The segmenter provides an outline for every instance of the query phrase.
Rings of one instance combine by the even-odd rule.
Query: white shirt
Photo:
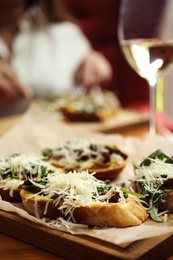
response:
[[[25,17],[20,20],[19,29],[20,29],[13,42],[12,49],[12,53],[10,53],[8,47],[2,37],[0,37],[0,55],[4,60],[8,61],[22,83],[31,89],[36,96],[46,96],[53,92],[68,90],[74,86],[73,77],[75,71],[90,51],[91,47],[89,42],[77,25],[69,22],[56,23],[48,25],[45,27],[38,26],[38,28],[34,28],[31,20]],[[0,104],[0,115],[7,114],[7,110],[11,110],[10,114],[23,110],[23,107],[26,107],[26,102],[22,102],[15,107],[14,105],[10,107],[9,105]],[[33,15],[37,15],[36,11]]]
[[[32,30],[20,31],[14,40],[13,45],[10,63],[19,78],[25,85],[29,87],[38,95],[46,95],[51,92],[54,91],[64,90],[74,85],[73,80],[74,72],[90,51],[90,45],[77,26],[68,22],[62,22],[64,23],[53,24],[42,30]],[[8,60],[9,51],[3,39],[0,37],[0,56]]]

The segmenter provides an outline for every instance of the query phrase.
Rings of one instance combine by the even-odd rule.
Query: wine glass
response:
[[[164,75],[173,64],[173,0],[122,0],[120,8],[118,30],[118,36],[121,49],[126,59],[133,69],[142,77],[146,79],[149,85],[150,101],[149,132],[151,135],[155,135],[156,131],[156,89],[159,77]]]

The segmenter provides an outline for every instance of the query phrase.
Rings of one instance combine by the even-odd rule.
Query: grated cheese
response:
[[[169,178],[173,178],[173,164],[169,163],[165,163],[165,160],[161,160],[157,158],[155,159],[150,158],[151,162],[149,166],[144,165],[140,166],[141,167],[135,170],[136,175],[135,180],[137,180],[139,182],[143,183],[149,188],[156,188],[161,186],[164,182],[166,180]]]
[[[103,91],[99,88],[98,87],[90,90],[89,92],[84,88],[80,86],[80,88],[76,90],[77,89],[72,89],[72,91],[68,92],[67,91],[56,94],[55,94],[51,97],[47,98],[52,101],[52,103],[51,108],[57,111],[61,109],[62,108],[72,108],[77,111],[80,112],[89,113],[93,113],[108,109],[114,111],[118,108],[120,107],[120,103],[117,97],[110,91]],[[50,106],[51,102],[46,103],[42,101],[42,105],[48,109],[50,109]]]
[[[107,204],[112,195],[115,191],[118,192],[119,196],[118,202],[125,202],[126,200],[121,189],[114,184],[107,184],[103,181],[96,179],[93,175],[88,173],[88,171],[83,171],[79,172],[73,171],[75,172],[70,172],[66,174],[49,174],[47,177],[47,183],[43,189],[42,187],[40,194],[46,194],[43,198],[49,199],[57,193],[57,198],[54,199],[53,202],[62,211],[64,215],[70,215],[69,218],[73,220],[73,212],[74,208],[82,206],[90,206],[94,204]],[[99,193],[98,188],[104,189],[103,195]],[[47,210],[47,203],[44,210],[45,214]],[[36,196],[40,193],[38,193],[32,196]],[[36,186],[40,184],[35,183]],[[31,182],[34,184],[34,181]]]
[[[111,153],[110,155],[108,148],[103,144],[96,144],[85,139],[72,139],[70,140],[69,140],[64,143],[60,144],[53,150],[53,154],[50,161],[53,162],[58,162],[58,165],[67,169],[78,169],[82,170],[94,168],[107,167],[111,165],[117,165],[122,164],[125,159],[120,154],[116,153]],[[108,153],[110,157],[110,161],[106,162],[104,162],[104,153]],[[93,149],[90,147],[92,146],[96,147]]]
[[[34,179],[40,180],[44,171],[45,175],[49,173],[50,172],[55,172],[55,168],[46,162],[41,160],[40,158],[36,157],[21,155],[15,155],[4,158],[0,158],[0,187],[4,189],[5,190],[10,189],[9,193],[12,197],[13,195],[13,191],[17,189],[18,189],[19,185],[23,183],[23,180],[25,180],[29,178]]]
[[[170,189],[162,186],[165,182],[166,180],[171,179],[173,178],[173,164],[165,160],[168,158],[164,157],[163,159],[159,159],[158,157],[154,158],[149,157],[151,158],[146,158],[150,161],[149,165],[143,165],[145,164],[140,165],[140,167],[135,170],[136,175],[135,180],[136,181],[141,184],[142,190],[144,194],[148,196],[147,201],[148,199],[148,209],[147,209],[152,219],[156,221],[161,221],[163,222],[167,220],[167,213],[172,211],[171,207],[168,206],[166,198],[170,191]],[[164,206],[164,209],[160,208],[160,202],[162,202]]]

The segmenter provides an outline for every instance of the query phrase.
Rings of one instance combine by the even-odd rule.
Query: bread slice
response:
[[[67,215],[62,212],[59,208],[60,204],[58,205],[55,204],[53,199],[48,199],[44,197],[38,195],[34,196],[34,194],[25,190],[21,190],[20,194],[26,211],[30,214],[40,218],[47,217],[45,218],[55,219],[59,217],[62,217],[67,220],[70,216],[71,213],[73,222],[78,223],[84,224],[93,227],[118,227],[120,228],[139,225],[147,219],[148,215],[144,208],[137,202],[132,198],[128,198],[125,202],[119,203],[106,203],[108,204],[100,203],[93,203],[89,206],[85,206],[79,205],[78,207],[74,207]]]
[[[120,103],[117,97],[113,92],[99,89],[94,89],[89,90],[91,91],[87,91],[83,89],[83,91],[78,91],[67,93],[66,96],[60,98],[60,102],[58,102],[62,104],[56,109],[59,110],[62,114],[65,120],[73,122],[101,122],[109,120],[110,118],[118,113],[121,107]]]
[[[106,180],[107,179],[112,180],[114,179],[120,174],[127,164],[127,161],[124,162],[119,165],[113,165],[109,167],[102,168],[98,168],[93,170],[88,170],[89,173],[93,173],[94,170],[95,174],[95,177],[102,180]]]
[[[73,103],[69,105],[60,109],[60,111],[63,115],[65,119],[66,120],[70,122],[103,122],[107,120],[111,117],[117,113],[118,109],[114,109],[106,107],[105,108],[100,110],[101,111],[93,111],[89,112],[82,110],[81,111],[76,109]]]
[[[22,200],[20,196],[20,194],[21,188],[20,190],[19,185],[23,183],[23,181],[19,179],[6,178],[8,179],[1,180],[0,183],[0,195],[1,199],[6,201],[14,203],[18,203],[22,202]]]
[[[45,148],[43,151],[43,155],[47,157],[49,162],[56,167],[60,167],[67,171],[71,171],[75,170],[77,171],[86,170],[90,173],[95,173],[95,177],[99,179],[104,180],[108,179],[111,180],[116,178],[118,174],[122,171],[127,164],[127,160],[128,156],[115,146],[117,145],[99,144],[94,142],[86,139],[74,139],[67,140],[67,141],[59,145],[55,148]]]
[[[0,195],[2,199],[3,200],[13,203],[18,202],[22,202],[22,200],[20,194],[21,189],[17,188],[13,190],[0,188]]]
[[[14,154],[14,155],[4,158],[0,158],[0,196],[3,200],[11,202],[22,202],[20,195],[20,190],[21,190],[19,186],[25,181],[23,180],[31,179],[36,180],[36,179],[40,180],[42,177],[51,172],[53,172],[58,169],[53,168],[53,166],[46,162],[45,162],[38,157],[21,155],[22,154]]]
[[[88,169],[88,172],[92,174],[93,172],[95,176],[95,177],[101,180],[112,180],[116,178],[121,172],[125,167],[127,165],[127,161],[119,165],[113,165],[109,167],[100,168]],[[54,160],[50,160],[50,163],[54,166],[58,168],[59,168],[63,167],[61,166]],[[67,170],[71,171],[80,171],[80,169],[72,168]]]

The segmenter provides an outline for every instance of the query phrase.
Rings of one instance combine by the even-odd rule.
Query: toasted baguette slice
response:
[[[101,144],[95,143],[86,139],[71,139],[59,145],[55,148],[45,148],[42,152],[44,156],[48,159],[50,163],[56,167],[62,168],[67,171],[75,171],[88,170],[89,173],[95,173],[95,177],[99,179],[104,180],[108,179],[111,180],[116,178],[118,174],[122,171],[127,164],[127,160],[128,156],[120,150],[115,145]]]
[[[114,179],[120,174],[127,164],[127,161],[124,162],[119,165],[114,166],[113,164],[112,166],[105,168],[98,168],[94,170],[92,170],[88,170],[89,173],[93,173],[93,171],[95,172],[95,177],[101,180],[105,180],[107,179],[112,180]]]
[[[106,108],[101,110],[102,111],[96,111],[88,112],[81,110],[82,111],[77,110],[73,104],[70,105],[66,107],[64,107],[60,110],[66,120],[72,122],[102,122],[108,120],[111,116],[115,115],[118,110],[118,108],[115,112],[115,110]]]
[[[21,196],[20,198],[20,194],[21,188],[20,190],[19,185],[23,183],[23,181],[18,179],[8,179],[6,180],[2,180],[0,183],[0,196],[2,199],[3,200],[14,203],[21,203],[22,201]]]
[[[119,165],[111,165],[113,166],[103,168],[89,169],[88,170],[89,173],[93,173],[94,172],[95,177],[101,180],[108,180],[106,179],[112,180],[116,178],[121,172],[125,167],[127,165],[127,161],[125,161],[125,162]],[[59,168],[63,167],[61,166],[54,160],[50,160],[50,163],[54,166],[58,168]],[[73,168],[74,169],[68,169],[68,171],[77,171],[81,169],[77,169]]]
[[[57,169],[52,167],[53,166],[46,162],[45,162],[38,157],[28,156],[19,154],[15,154],[13,155],[8,157],[2,158],[0,158],[0,196],[3,200],[11,202],[21,202],[20,191],[21,190],[19,186],[26,180],[28,179],[39,180],[47,174],[51,172],[57,171]]]
[[[99,122],[106,121],[116,114],[120,109],[121,107],[120,103],[116,95],[112,92],[108,91],[104,91],[100,89],[87,91],[83,89],[83,91],[74,92],[74,93],[71,92],[60,98],[61,102],[58,102],[62,104],[57,108],[62,114],[65,120],[73,122]],[[61,101],[63,100],[64,102]]]
[[[12,191],[12,192],[11,194],[10,189],[6,189],[0,188],[0,195],[2,199],[3,200],[13,203],[18,202],[22,202],[22,200],[20,196],[20,192],[21,190],[17,188]]]
[[[89,206],[81,206],[73,208],[72,212],[73,216],[73,220],[75,223],[79,223],[94,227],[94,226],[99,227],[119,227],[119,228],[139,225],[147,219],[148,215],[143,207],[139,204],[132,198],[128,198],[125,202],[119,203],[106,203],[108,204],[100,203],[94,203]],[[21,190],[20,194],[22,198],[24,206],[27,212],[32,215],[38,216],[41,218],[46,217],[51,219],[55,219],[62,216],[66,220],[69,216],[69,214],[65,216],[61,210],[59,210],[59,205],[55,205],[53,199],[48,199],[45,197],[37,195],[35,197],[32,193],[25,190]]]

